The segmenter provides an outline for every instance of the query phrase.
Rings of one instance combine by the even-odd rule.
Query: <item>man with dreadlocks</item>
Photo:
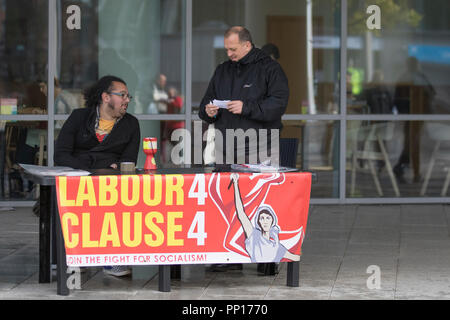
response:
[[[121,162],[136,162],[140,144],[140,131],[138,119],[127,113],[128,104],[132,98],[128,91],[126,83],[120,78],[113,76],[104,76],[97,83],[85,91],[86,108],[77,109],[73,111],[63,126],[56,142],[54,158],[55,165],[64,166],[80,169],[95,169],[110,168],[117,169]],[[115,276],[124,276],[130,274],[132,270],[127,266],[114,265],[116,266],[104,266],[104,273]]]
[[[73,111],[63,126],[56,142],[54,158],[55,165],[72,167],[78,169],[93,169],[112,168],[117,169],[121,162],[136,162],[140,144],[140,133],[139,122],[134,116],[127,113],[128,104],[133,97],[129,95],[126,83],[120,78],[113,76],[104,76],[95,84],[84,92],[86,108],[77,109]]]

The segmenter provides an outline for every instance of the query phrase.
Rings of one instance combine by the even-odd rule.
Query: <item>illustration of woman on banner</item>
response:
[[[233,172],[230,176],[231,183],[233,184],[234,190],[235,205],[238,219],[242,226],[245,236],[245,248],[252,262],[278,262],[285,258],[294,261],[300,261],[300,256],[289,252],[279,241],[279,236],[280,229],[277,224],[277,217],[271,206],[264,204],[258,207],[255,217],[255,227],[252,223],[245,212],[238,184],[239,175]]]

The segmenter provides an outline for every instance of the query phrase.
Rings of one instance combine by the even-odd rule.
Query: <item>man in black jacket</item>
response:
[[[136,162],[140,144],[140,131],[138,119],[127,113],[128,104],[132,98],[129,94],[126,84],[122,79],[112,76],[105,76],[85,92],[86,108],[74,110],[64,124],[56,142],[54,160],[56,165],[65,166],[80,169],[91,169],[112,168],[117,169],[121,162]]]
[[[224,44],[229,60],[221,64],[217,67],[206,92],[200,104],[199,117],[209,123],[214,123],[215,129],[221,132],[223,140],[223,163],[217,161],[218,151],[216,134],[216,163],[220,164],[234,162],[240,162],[242,158],[247,163],[260,162],[261,149],[265,144],[266,150],[271,150],[272,145],[279,146],[279,141],[271,140],[272,132],[276,130],[275,135],[279,140],[279,131],[282,127],[281,117],[285,112],[289,96],[288,80],[279,63],[273,59],[262,50],[254,47],[250,33],[245,27],[235,26],[226,31],[224,37]],[[251,145],[252,135],[243,134],[249,137],[248,143],[238,143],[246,141],[235,137],[242,134],[235,131],[234,146],[226,145],[227,129],[241,129],[246,132],[256,130],[258,150],[255,158]],[[242,269],[242,265],[230,264],[232,265],[213,265],[213,271],[219,271],[230,269]],[[226,109],[212,104],[213,99],[220,100],[229,100]],[[276,147],[276,155],[271,154],[269,158],[278,160],[279,151]],[[258,270],[264,272],[267,264],[259,264]],[[259,129],[267,129],[267,136],[261,136]],[[231,152],[234,156],[230,157],[226,152]],[[274,271],[268,274],[275,274],[275,267]]]
[[[289,95],[288,80],[280,65],[263,51],[254,47],[250,33],[245,27],[235,26],[226,31],[224,38],[224,44],[229,60],[221,64],[217,67],[206,92],[200,104],[199,117],[209,123],[214,123],[216,129],[222,133],[224,147],[223,162],[231,163],[226,159],[236,161],[244,153],[246,161],[251,160],[248,155],[251,151],[248,144],[243,147],[235,142],[233,148],[226,146],[226,129],[241,129],[245,131],[249,129],[255,129],[258,134],[260,129],[268,129],[267,135],[270,139],[272,129],[278,130],[282,129],[281,117],[284,113],[288,102]],[[225,108],[220,108],[212,104],[213,99],[222,100],[230,100]],[[226,157],[226,151],[234,151],[234,157]],[[258,141],[259,147],[266,142],[260,136]]]

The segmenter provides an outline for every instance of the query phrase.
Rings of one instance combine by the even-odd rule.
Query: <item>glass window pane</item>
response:
[[[443,196],[441,197],[449,196],[448,188],[450,181],[450,121],[440,122],[432,121],[420,122],[414,126],[422,128],[420,146],[417,151],[413,150],[412,160],[415,161],[419,160],[420,174],[413,182],[419,182],[420,186],[420,196],[436,197]],[[413,126],[410,130],[416,130]],[[414,136],[410,139],[413,140]]]
[[[126,82],[133,99],[129,105],[128,112],[135,114],[184,113],[184,106],[174,108],[168,105],[168,100],[174,96],[185,97],[184,69],[185,71],[184,44],[185,35],[184,26],[184,0],[135,0],[131,1],[115,0],[96,1],[92,0],[75,2],[81,11],[81,22],[80,29],[70,30],[66,24],[68,6],[73,5],[74,1],[60,0],[60,22],[57,66],[60,88],[71,94],[69,108],[64,109],[64,104],[56,105],[56,113],[70,113],[71,109],[83,106],[82,91],[102,76],[111,74],[120,77]]]
[[[283,128],[280,136],[282,140],[287,138],[290,139],[294,138],[298,140],[298,150],[296,160],[296,167],[305,170],[314,172],[317,176],[317,181],[312,184],[311,197],[316,198],[339,198],[339,121],[302,121],[304,120],[290,121],[283,121]]]
[[[448,185],[450,162],[450,121],[347,121],[347,196],[352,197],[419,197],[423,196],[434,197],[445,196]]]
[[[347,196],[352,197],[397,197],[400,193],[399,184],[393,173],[393,167],[399,157],[398,150],[402,150],[403,144],[402,135],[404,123],[400,122],[366,121],[347,121],[347,153],[346,157],[347,161]]]
[[[366,14],[366,10],[374,1],[360,0],[348,1],[348,59],[347,82],[348,113],[383,114],[448,114],[450,110],[450,41],[448,35],[450,21],[445,13],[450,11],[450,3],[445,0],[427,1],[423,0],[413,1],[386,1],[378,2],[379,11],[374,11],[370,14]],[[376,29],[369,30],[367,23]],[[381,15],[379,20],[377,12]]]
[[[227,57],[224,47],[223,38],[224,32],[231,26],[245,24],[245,14],[246,10],[244,1],[236,0],[192,0],[192,63],[192,106],[194,114],[198,112],[198,107],[206,91],[207,87],[216,67],[222,62],[226,61]]]
[[[47,114],[47,99],[46,95],[48,44],[48,1],[44,0],[29,1],[25,0],[12,1],[2,0],[0,6],[0,114],[5,115],[18,114]]]
[[[226,29],[234,25],[242,25],[250,30],[255,47],[262,48],[269,43],[275,45],[278,51],[274,56],[281,65],[289,80],[290,96],[286,114],[305,114],[338,113],[339,87],[338,75],[339,71],[340,27],[340,15],[339,2],[333,1],[330,7],[330,0],[312,1],[313,5],[308,8],[308,1],[288,0],[275,1],[271,0],[231,1],[215,0],[193,0],[193,59],[192,63],[193,91],[193,110],[196,111],[217,65],[228,59],[224,49],[223,36]],[[311,41],[307,42],[307,33],[310,29]],[[311,42],[311,46],[306,45]]]
[[[8,200],[12,201],[21,200],[31,200],[36,199],[37,193],[36,186],[25,178],[21,169],[18,163],[40,165],[46,165],[47,161],[46,138],[47,140],[47,122],[43,121],[0,121],[0,200]]]

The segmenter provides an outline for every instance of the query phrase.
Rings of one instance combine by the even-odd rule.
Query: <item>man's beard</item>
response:
[[[109,109],[113,111],[113,115],[115,118],[119,118],[123,117],[125,113],[122,112],[122,104],[119,108],[119,110],[115,110],[115,106],[110,102],[108,102],[108,105],[107,103]]]

